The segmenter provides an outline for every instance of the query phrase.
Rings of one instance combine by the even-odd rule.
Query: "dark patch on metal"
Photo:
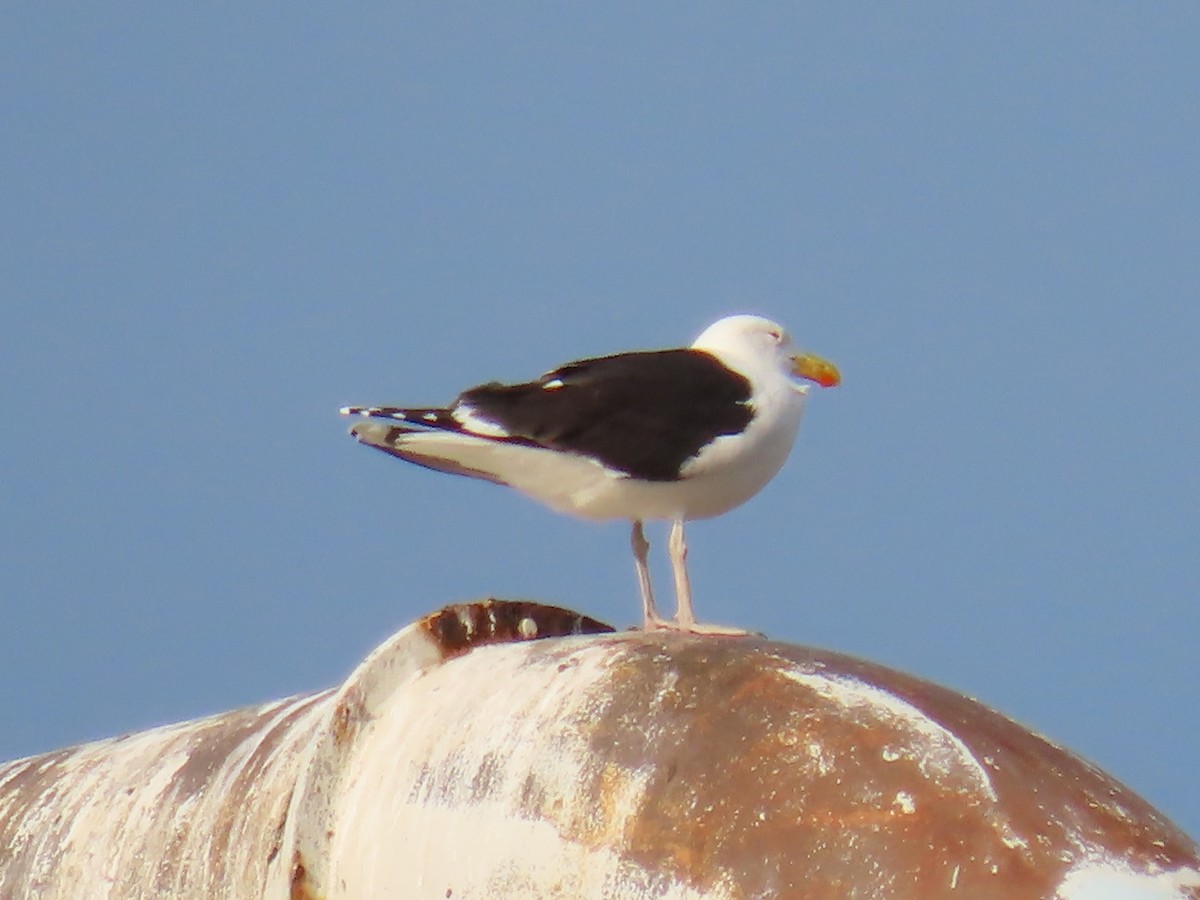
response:
[[[25,819],[23,811],[37,808],[58,790],[57,785],[63,782],[65,770],[78,748],[70,748],[7,764],[0,768],[3,784],[0,800],[5,802],[9,813],[0,819],[0,878],[5,884],[34,884],[41,870],[35,853],[28,851],[31,844],[36,845],[35,836],[23,827]],[[69,823],[60,816],[51,824],[58,840]]]
[[[290,900],[319,900],[319,895],[314,892],[308,883],[307,872],[301,852],[297,850],[294,855],[290,888]]]
[[[576,786],[578,801],[560,812],[527,786],[522,814],[553,819],[567,840],[607,847],[636,866],[685,882],[703,894],[734,873],[744,896],[847,896],[851,886],[873,896],[943,897],[952,889],[976,900],[1053,896],[1083,835],[1136,871],[1152,872],[1197,865],[1197,846],[1155,811],[1103,773],[975,701],[922,680],[847,656],[762,640],[716,641],[684,634],[648,633],[618,639],[630,652],[610,660],[603,702],[560,722],[563,729],[579,729],[592,748]],[[650,773],[637,815],[627,818],[629,772]],[[588,653],[589,647],[539,646],[546,669],[558,670],[560,656]],[[552,747],[557,736],[550,728],[540,739]]]
[[[364,717],[363,700],[362,693],[358,685],[352,685],[335,709],[333,713],[331,725],[331,733],[336,746],[343,747],[351,743]]]
[[[232,752],[250,738],[255,737],[262,726],[263,711],[258,707],[249,707],[199,721],[187,737],[186,760],[173,777],[169,786],[170,795],[182,802],[188,798],[202,795],[210,788],[214,774],[220,772]]]
[[[483,601],[449,606],[422,619],[420,624],[438,644],[447,659],[462,654],[477,646],[575,635],[612,633],[614,629],[607,624],[564,608],[548,606],[532,602],[489,599]]]
[[[492,796],[496,791],[499,785],[503,784],[506,771],[506,763],[510,754],[493,751],[488,751],[480,761],[477,770],[471,778],[466,795],[470,802],[480,802]]]
[[[283,806],[283,813],[279,820],[274,833],[271,847],[267,857],[267,863],[268,865],[276,859],[282,848],[284,834],[288,818],[288,811],[291,805],[291,800],[294,793],[294,785],[292,790],[289,790]]]

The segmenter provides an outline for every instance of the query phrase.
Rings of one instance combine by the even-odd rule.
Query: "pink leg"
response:
[[[729,635],[746,635],[746,631],[726,626],[698,623],[695,616],[692,598],[690,582],[686,567],[687,548],[684,535],[684,519],[675,519],[672,524],[669,541],[669,552],[674,578],[677,600],[676,627],[680,630],[700,634]]]
[[[643,523],[637,519],[632,522],[631,544],[634,555],[637,574],[642,601],[644,618],[643,625],[644,630],[662,629],[672,627],[671,623],[659,616],[656,609],[648,566],[648,556],[649,544],[644,535]]]

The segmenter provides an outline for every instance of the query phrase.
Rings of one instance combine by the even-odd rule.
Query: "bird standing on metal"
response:
[[[371,418],[350,430],[360,442],[420,466],[507,485],[558,511],[592,519],[626,519],[632,522],[631,540],[647,629],[664,628],[703,633],[742,633],[732,629],[697,622],[686,565],[685,521],[719,515],[750,499],[779,471],[792,449],[811,382],[828,387],[841,382],[836,366],[818,357],[797,351],[782,326],[756,315],[734,315],[713,323],[687,348],[622,353],[568,363],[531,382],[515,384],[488,383],[465,391],[446,408],[344,406],[341,413]],[[647,562],[649,546],[642,527],[647,519],[671,522],[668,547],[678,603],[674,621],[657,613]]]

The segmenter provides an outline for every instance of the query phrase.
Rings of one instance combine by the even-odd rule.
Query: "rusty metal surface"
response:
[[[96,898],[260,896],[267,869],[279,851],[281,831],[290,796],[290,771],[320,725],[322,695],[288,700],[35,757],[0,767],[0,898]]]
[[[599,621],[569,610],[526,601],[502,601],[491,599],[475,603],[454,605],[427,616],[416,624],[435,641],[444,659],[485,644],[514,642],[545,637],[559,637],[571,635],[608,633],[615,631],[612,627]]]
[[[448,607],[401,631],[366,660],[340,688],[94,743],[0,765],[0,899],[18,898],[259,897],[289,897],[292,880],[300,892],[306,879],[296,869],[289,810],[300,802],[295,787],[324,761],[315,751],[326,745],[353,741],[352,726],[369,711],[354,705],[353,699],[390,691],[412,675],[483,643],[612,630],[608,626],[562,609],[518,602],[485,601]]]
[[[428,672],[386,699],[343,764],[328,803],[327,869],[315,888],[327,898],[377,896],[401,883],[416,897],[913,898],[1113,897],[1200,897],[1200,860],[1193,842],[1107,776],[977,703],[929,684],[843,656],[760,640],[633,633],[480,649]]]
[[[1105,774],[976,702],[917,679],[846,656],[759,639],[632,632],[617,634],[577,614],[526,603],[487,602],[447,608],[406,628],[371,654],[337,690],[0,765],[0,897],[71,897],[486,898],[874,898],[1200,899],[1200,847]]]
[[[406,692],[408,683],[456,657],[492,645],[508,645],[542,638],[607,633],[612,627],[565,609],[521,601],[486,600],[478,603],[453,605],[423,618],[372,652],[331,699],[330,727],[314,739],[309,760],[297,784],[283,840],[292,853],[292,866],[286,877],[292,897],[375,896],[340,892],[331,870],[335,840],[343,837],[347,826],[340,820],[345,807],[342,801],[349,783],[365,784],[370,793],[379,773],[364,773],[360,768],[363,747],[377,747],[381,736],[376,723],[390,715],[392,699]],[[429,735],[399,723],[399,740],[411,747],[422,746]],[[283,873],[276,873],[270,884],[268,896],[282,896]],[[387,770],[390,764],[385,750],[371,761]],[[496,686],[487,678],[474,689],[490,693]],[[384,895],[393,888],[378,884],[370,889]],[[454,711],[443,710],[449,728]]]

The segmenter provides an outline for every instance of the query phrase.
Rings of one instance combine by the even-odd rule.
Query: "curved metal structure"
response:
[[[755,638],[706,637],[666,632],[621,632],[571,612],[534,604],[490,601],[448,608],[409,626],[372,653],[339,688],[0,765],[0,897],[39,898],[500,898],[767,898],[914,897],[1200,900],[1200,848],[1144,802],[1099,770],[970,699],[915,678],[843,655]]]

